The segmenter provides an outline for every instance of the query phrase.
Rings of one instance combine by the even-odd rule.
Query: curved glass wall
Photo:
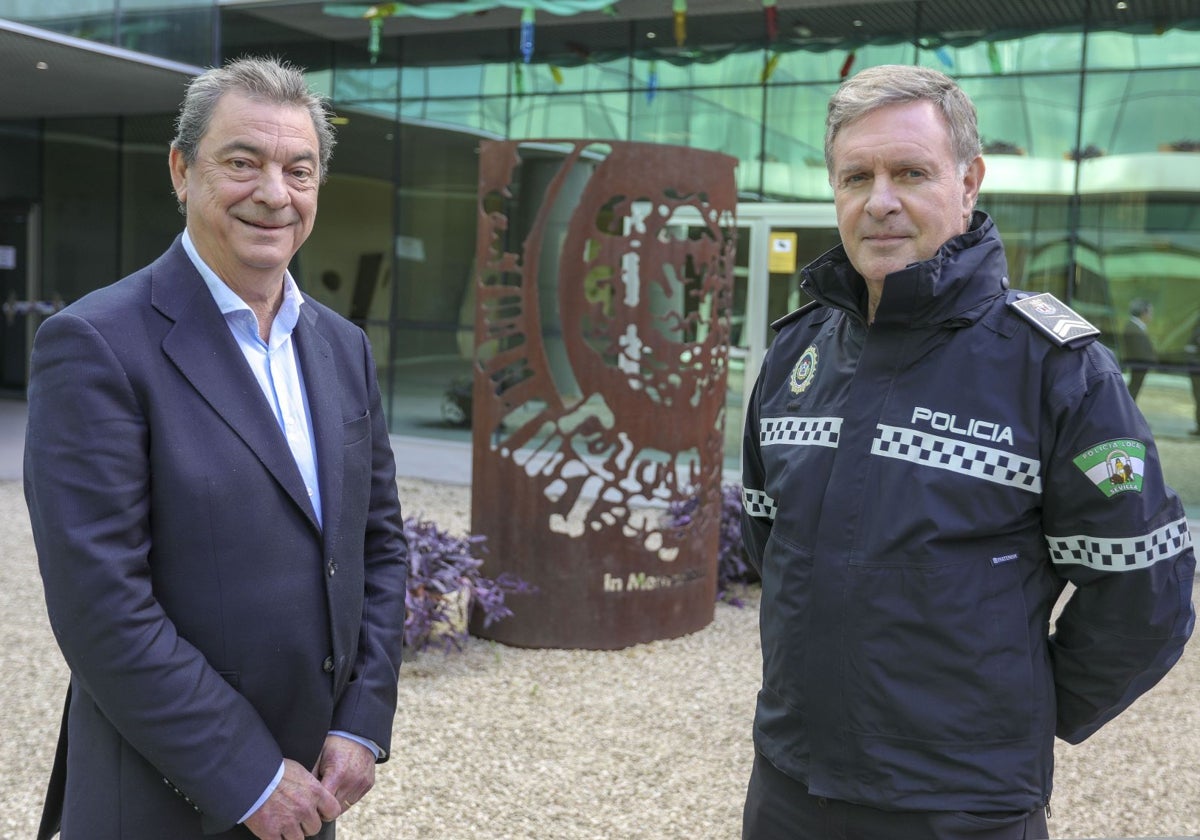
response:
[[[318,74],[348,122],[343,137],[398,117],[397,146],[375,177],[394,182],[391,270],[396,280],[391,312],[381,303],[375,328],[388,334],[378,345],[391,382],[392,431],[403,434],[467,436],[441,413],[458,380],[470,372],[475,145],[479,139],[575,137],[640,140],[721,150],[738,158],[738,183],[743,202],[830,202],[823,157],[823,121],[827,100],[844,73],[883,63],[920,63],[953,74],[977,103],[988,169],[980,205],[996,218],[1005,237],[1014,285],[1058,295],[1101,327],[1104,342],[1120,355],[1131,304],[1149,301],[1148,326],[1160,354],[1137,398],[1168,456],[1171,478],[1194,507],[1200,506],[1200,470],[1189,465],[1200,453],[1193,385],[1200,292],[1200,33],[1172,29],[1161,34],[1041,32],[992,41],[969,37],[934,48],[905,42],[861,44],[852,50],[734,51],[687,62],[642,52],[569,66],[516,62],[447,67],[337,67]],[[319,230],[329,239],[363,239],[366,234],[351,218],[331,226],[324,202]],[[631,25],[630,43],[641,44],[652,27]],[[334,162],[335,184],[348,155],[340,148]]]
[[[272,53],[299,62],[336,105],[340,139],[315,232],[294,270],[308,290],[366,327],[376,347],[394,433],[470,439],[453,406],[471,363],[478,143],[481,139],[568,138],[635,140],[719,150],[738,158],[737,178],[742,203],[831,203],[823,162],[823,123],[827,99],[845,74],[883,63],[924,64],[953,74],[977,103],[988,171],[979,205],[995,217],[1006,242],[1013,285],[1056,294],[1101,327],[1104,342],[1121,355],[1131,310],[1141,311],[1157,353],[1137,399],[1165,450],[1172,481],[1200,511],[1200,436],[1196,436],[1200,353],[1200,28],[1193,22],[1121,32],[1110,8],[1077,0],[1079,21],[1092,14],[1096,31],[957,32],[930,39],[905,36],[834,41],[781,39],[777,50],[729,46],[673,49],[670,20],[609,22],[622,30],[623,49],[522,64],[512,32],[487,37],[492,53],[509,61],[430,63],[421,36],[384,38],[375,64],[367,56],[367,41],[333,41],[226,5],[196,0],[111,0],[72,4],[72,14],[53,14],[51,3],[0,0],[0,16],[201,65],[212,63],[211,54]],[[55,156],[120,155],[121,181],[105,180],[98,165],[79,176],[101,196],[116,189],[123,209],[104,249],[115,268],[154,251],[175,227],[166,212],[156,233],[137,232],[124,219],[145,205],[169,206],[159,156],[170,136],[170,120],[113,122],[102,131],[89,121],[46,120],[42,134],[43,175],[34,200],[42,202],[46,288],[70,290],[69,251],[58,249],[59,231],[80,228],[65,216],[71,206]],[[917,31],[921,16],[969,17],[971,6],[928,0],[864,7]],[[793,278],[771,275],[769,318],[798,301]],[[828,243],[828,230],[801,239],[800,265]],[[749,251],[767,243],[748,241],[738,256],[745,275]],[[746,306],[741,276],[735,306]],[[848,21],[859,7],[838,6]]]

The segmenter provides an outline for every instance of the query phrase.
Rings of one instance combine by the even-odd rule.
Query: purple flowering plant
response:
[[[717,569],[717,600],[739,607],[744,605],[740,595],[747,585],[760,579],[748,562],[741,531],[742,487],[735,483],[725,483],[721,489],[721,499]],[[685,500],[672,502],[669,506],[667,514],[667,523],[670,527],[683,528],[691,523],[699,504],[699,498],[693,497]]]
[[[432,646],[441,646],[444,652],[461,649],[469,637],[468,620],[456,620],[456,611],[466,609],[463,619],[469,619],[473,610],[484,628],[513,614],[506,602],[507,594],[532,592],[536,589],[513,574],[504,572],[492,579],[482,573],[485,536],[478,535],[453,536],[432,521],[409,516],[404,522],[404,531],[409,547],[409,573],[407,586],[404,644],[409,650],[420,651]]]

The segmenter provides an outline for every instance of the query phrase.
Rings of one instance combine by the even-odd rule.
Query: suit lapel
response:
[[[341,401],[340,372],[334,362],[330,345],[318,327],[319,314],[314,306],[306,302],[300,309],[300,316],[293,334],[296,345],[312,423],[324,524],[327,542],[333,535],[333,530],[339,520],[342,495],[344,446]]]
[[[292,454],[264,395],[214,300],[177,239],[175,245],[154,265],[152,303],[175,323],[163,340],[163,351],[200,395],[225,421],[256,455],[268,471],[306,515],[315,529],[319,530],[314,511]]]

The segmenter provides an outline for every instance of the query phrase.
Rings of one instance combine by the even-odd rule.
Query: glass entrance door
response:
[[[832,203],[741,204],[738,208],[738,245],[733,303],[729,377],[725,419],[726,469],[731,475],[740,469],[740,448],[745,406],[772,335],[770,323],[809,301],[800,289],[799,270],[840,241]]]

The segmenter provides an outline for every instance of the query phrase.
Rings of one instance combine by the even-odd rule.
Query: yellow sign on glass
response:
[[[797,259],[797,234],[793,232],[780,232],[772,231],[769,236],[770,244],[768,263],[768,269],[770,273],[782,273],[791,274],[796,271]]]

